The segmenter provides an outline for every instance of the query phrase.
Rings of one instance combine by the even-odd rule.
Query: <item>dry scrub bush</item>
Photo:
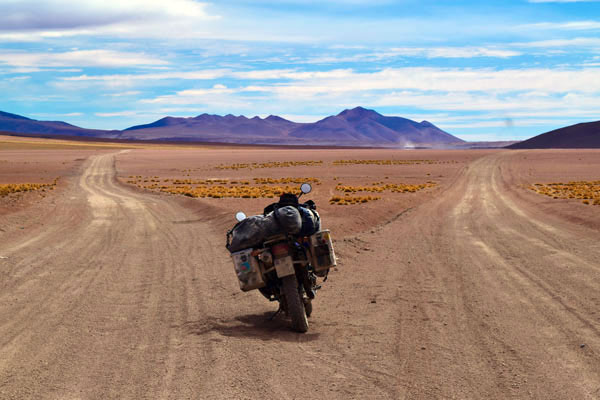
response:
[[[323,161],[314,161],[310,160],[308,161],[288,161],[280,162],[276,161],[263,163],[239,163],[227,165],[223,164],[217,166],[214,168],[223,170],[228,169],[236,170],[243,169],[274,168],[282,168],[300,166],[319,166],[323,164]]]
[[[352,186],[340,184],[336,185],[336,190],[344,192],[346,196],[334,196],[329,200],[330,204],[337,205],[344,205],[364,203],[380,199],[380,196],[350,196],[349,193],[365,192],[380,193],[387,191],[394,193],[413,193],[436,185],[436,183],[430,181],[424,184],[417,184],[413,185],[407,184],[391,184],[383,182],[376,182],[368,186]]]
[[[320,179],[312,177],[304,178],[294,178],[289,177],[285,178],[252,178],[256,184],[293,184],[314,183],[318,185],[321,183]]]
[[[269,186],[263,185],[254,187],[250,186],[226,186],[219,185],[215,186],[201,186],[195,187],[185,186],[181,187],[157,186],[148,186],[147,189],[157,189],[163,192],[182,195],[197,198],[272,198],[280,195],[284,193],[293,193],[298,191],[298,187],[286,186]]]
[[[428,182],[424,184],[392,184],[381,182],[377,182],[369,186],[355,186],[343,185],[339,184],[336,186],[336,190],[346,193],[367,192],[380,193],[385,191],[389,191],[395,193],[405,193],[409,192],[412,193],[437,185],[433,182]]]
[[[230,180],[226,179],[205,179],[207,180],[199,179],[165,179],[164,182],[170,182],[174,185],[201,185],[224,184],[228,184]],[[247,180],[244,184],[250,184]]]
[[[40,190],[44,192],[47,187],[51,190],[56,186],[58,179],[57,177],[52,183],[31,183],[9,184],[0,184],[0,197],[8,196],[8,194]]]
[[[330,204],[337,205],[348,205],[366,203],[370,201],[376,201],[382,198],[379,196],[351,196],[348,195],[344,196],[333,196],[329,201]]]
[[[271,198],[279,196],[285,192],[290,193],[294,193],[298,192],[298,186],[282,185],[272,185],[278,183],[300,183],[311,182],[321,184],[317,178],[282,178],[278,179],[266,178],[253,178],[255,182],[259,186],[251,186],[249,181],[243,180],[213,179],[179,179],[169,178],[161,180],[159,179],[150,179],[142,177],[134,177],[137,179],[131,179],[126,182],[141,188],[197,198]]]
[[[548,196],[554,199],[575,199],[582,200],[582,204],[586,204],[600,205],[600,181],[571,181],[573,182],[561,183],[563,182],[543,184],[539,183],[529,186],[530,189],[540,194]]]
[[[166,183],[169,182],[173,185],[198,185],[229,184],[227,183],[236,184],[241,184],[248,185],[251,183],[248,181],[231,181],[231,182],[227,179],[189,179],[169,178],[165,178],[161,181]],[[139,186],[140,182],[146,183],[150,182],[157,183],[161,182],[160,179],[152,179],[145,177],[138,176],[140,177],[133,177],[136,179],[131,179],[127,181],[127,183],[134,184]]]
[[[351,164],[360,165],[409,165],[432,164],[443,164],[456,163],[456,161],[447,161],[425,160],[413,160],[409,159],[403,160],[389,159],[387,160],[337,160],[333,161],[333,165],[353,165]]]

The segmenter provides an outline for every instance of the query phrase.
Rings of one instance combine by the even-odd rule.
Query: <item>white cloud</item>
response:
[[[487,57],[505,58],[518,56],[523,54],[517,51],[493,48],[479,47],[444,47],[422,48],[392,48],[389,52],[380,54],[383,56],[391,56],[395,55],[412,56],[410,57],[419,56],[429,58],[464,58]]]
[[[522,28],[529,29],[537,29],[560,30],[596,30],[600,29],[600,22],[591,20],[584,20],[584,21],[556,22],[545,22],[523,25]]]
[[[124,97],[135,96],[141,94],[141,91],[137,91],[133,90],[132,91],[128,91],[115,93],[107,94],[107,96],[114,97]]]
[[[145,104],[156,104],[164,106],[209,105],[212,109],[240,107],[248,110],[266,109],[273,110],[273,103],[280,109],[313,110],[350,107],[361,105],[377,108],[415,109],[434,113],[434,118],[424,117],[447,129],[474,128],[498,128],[506,125],[506,118],[513,118],[517,127],[552,125],[558,125],[567,118],[584,118],[597,116],[597,111],[600,107],[600,69],[562,70],[545,69],[507,70],[476,69],[412,68],[399,68],[367,73],[356,72],[351,70],[336,70],[305,74],[301,72],[281,71],[275,75],[293,78],[286,82],[278,81],[261,85],[243,84],[232,88],[218,83],[209,88],[199,88],[178,91],[173,94],[141,100]],[[290,114],[282,112],[288,119],[310,122],[320,119],[313,114]],[[264,81],[268,71],[253,71],[251,75]],[[456,116],[477,111],[478,116]],[[444,109],[446,116],[438,113]],[[294,115],[301,115],[300,120]]]
[[[600,1],[600,0],[528,0],[528,2],[533,3],[568,3],[587,2],[596,2]]]
[[[460,109],[486,109],[484,99],[494,99],[492,109],[502,106],[509,109],[513,106],[508,99],[517,97],[522,101],[535,98],[537,102],[544,100],[555,103],[552,97],[561,96],[567,93],[578,93],[594,100],[600,91],[600,68],[591,68],[576,70],[532,69],[516,70],[419,68],[402,68],[398,69],[386,69],[370,73],[362,73],[349,70],[336,70],[316,72],[276,72],[272,75],[278,78],[285,77],[290,78],[291,82],[275,82],[271,84],[252,85],[245,84],[235,87],[228,87],[218,84],[210,88],[201,88],[179,91],[173,94],[142,100],[149,103],[193,104],[198,101],[205,102],[213,95],[228,95],[234,97],[254,96],[253,93],[273,99],[289,101],[305,101],[312,100],[319,102],[351,96],[355,98],[368,97],[376,98],[379,105],[415,104],[426,107],[428,103]],[[246,78],[250,76],[263,80],[270,76],[270,70],[257,70],[242,76]],[[222,75],[240,78],[239,72]],[[418,100],[423,98],[427,99],[422,104]]]
[[[247,40],[251,35],[269,40],[278,40],[271,34],[252,32],[223,27],[220,16],[208,11],[210,4],[193,0],[127,0],[121,1],[83,0],[75,2],[71,0],[0,0],[0,42],[57,42],[63,40],[94,40],[100,38],[109,38],[121,41],[140,39],[155,39],[163,42],[168,41],[182,47],[184,42],[188,48],[194,45],[198,39],[234,38],[240,40]]]
[[[25,31],[17,32],[13,31],[8,33],[0,31],[0,42],[35,42],[50,39],[57,39],[75,36],[92,35],[94,31],[86,30],[63,30],[45,31],[47,30]]]
[[[122,111],[118,112],[106,112],[104,113],[98,112],[93,114],[100,117],[122,117],[127,116],[125,117],[137,116],[139,112],[133,111]]]
[[[554,119],[523,119],[515,120],[506,118],[508,119],[480,121],[446,122],[443,120],[437,120],[437,125],[442,125],[444,129],[484,128],[504,128],[516,126],[522,127],[531,126],[545,126],[555,124],[558,122]]]
[[[501,58],[507,58],[521,56],[522,52],[514,50],[496,48],[467,46],[463,47],[457,46],[452,47],[396,47],[378,50],[366,53],[360,53],[349,55],[321,55],[312,57],[300,62],[311,64],[328,64],[366,62],[382,61],[402,57],[418,57],[431,59],[444,58],[448,59],[461,58],[476,58],[480,57]]]
[[[153,82],[165,80],[189,80],[194,81],[213,80],[221,78],[232,78],[240,80],[246,80],[277,81],[281,80],[302,81],[313,79],[338,79],[351,78],[355,75],[351,69],[342,70],[318,71],[306,72],[289,69],[283,70],[276,69],[247,71],[233,71],[225,69],[185,71],[172,71],[156,73],[122,74],[90,75],[82,75],[67,77],[62,77],[52,83],[55,87],[66,90],[80,90],[99,85],[109,89],[123,89],[149,85]],[[270,87],[247,85],[242,91],[271,92]]]
[[[319,74],[309,75],[304,79],[290,83],[279,83],[272,85],[251,86],[239,90],[268,92],[284,97],[310,97],[351,92],[409,90],[448,92],[488,92],[492,93],[518,91],[538,91],[552,93],[561,93],[573,91],[590,93],[600,91],[600,69],[592,68],[577,70],[532,69],[508,69],[504,70],[478,69],[418,68],[390,68],[370,73],[355,72],[351,70],[336,70],[331,73],[323,72]]]
[[[211,80],[225,76],[230,72],[227,70],[199,70],[195,71],[172,71],[156,73],[124,74],[88,75],[83,75],[60,78],[60,81],[69,82],[96,82],[105,83],[109,86],[130,86],[140,81],[144,82],[164,80]]]
[[[161,96],[151,99],[142,100],[142,102],[147,103],[172,104],[191,104],[208,102],[214,96],[235,94],[237,90],[228,88],[223,85],[216,85],[212,88],[208,89],[193,89],[180,91],[173,95],[167,95]]]
[[[37,113],[31,114],[32,117],[49,119],[47,118],[55,119],[67,117],[72,117],[81,116],[84,114],[80,112],[73,112],[71,113]]]
[[[322,119],[326,117],[328,115],[314,115],[294,114],[280,114],[279,116],[283,118],[294,122],[307,123],[312,123]],[[264,115],[263,118],[267,116],[268,115]]]
[[[393,0],[328,0],[327,3],[332,4],[354,6],[372,6],[377,5],[392,4],[396,2]],[[323,5],[323,0],[276,0],[269,3],[278,4],[288,4],[301,5],[314,4]],[[253,4],[256,2],[253,0],[237,0],[241,3]],[[262,1],[262,3],[267,3],[269,2]]]
[[[124,41],[138,39],[156,39],[162,42],[168,41],[187,48],[197,45],[197,40],[208,39],[273,42],[301,42],[318,40],[318,35],[310,35],[302,23],[302,29],[285,29],[294,20],[289,18],[287,22],[270,20],[266,22],[257,18],[238,18],[234,20],[227,20],[207,9],[215,7],[210,4],[193,0],[131,0],[121,1],[83,0],[75,2],[71,0],[0,0],[6,3],[1,9],[0,18],[0,42],[35,42],[71,38],[75,40],[80,39],[115,38]],[[230,7],[225,7],[226,11],[231,11]]]
[[[205,89],[192,89],[179,91],[175,94],[171,95],[164,95],[149,99],[143,99],[139,102],[145,105],[159,105],[178,108],[183,105],[195,105],[199,107],[209,107],[212,109],[219,109],[230,110],[234,108],[239,109],[249,109],[255,104],[253,100],[247,97],[236,96],[240,89],[227,88],[225,85],[215,85],[216,87]]]
[[[575,47],[591,47],[596,48],[600,47],[600,38],[592,37],[577,37],[579,38],[557,39],[551,39],[538,41],[526,42],[514,43],[513,45],[518,47],[537,48],[562,47],[570,48],[571,49]]]
[[[102,67],[124,67],[158,65],[165,65],[169,63],[157,58],[140,53],[131,53],[118,51],[104,50],[75,50],[75,51],[56,53],[50,52],[43,53],[37,52],[18,52],[0,51],[0,64],[18,67],[68,67],[72,66],[79,67],[87,67],[91,66]]]
[[[231,74],[231,76],[242,79],[257,80],[277,80],[282,79],[299,80],[322,79],[344,79],[352,77],[354,74],[351,69],[337,69],[326,71],[300,71],[287,69],[285,70],[258,70],[243,72],[236,72]]]
[[[387,106],[402,107],[413,107],[434,110],[442,110],[458,114],[477,111],[492,114],[500,114],[514,119],[518,117],[518,121],[532,119],[535,115],[539,116],[538,120],[547,119],[553,119],[557,121],[572,119],[580,120],[584,118],[597,119],[597,111],[600,106],[600,98],[593,96],[587,96],[575,94],[549,98],[535,98],[517,95],[501,98],[486,94],[477,95],[468,93],[440,95],[436,95],[417,93],[402,93],[384,97],[373,103],[375,107]],[[442,118],[435,122],[445,128],[444,119]],[[560,122],[548,125],[561,126]],[[472,126],[477,126],[477,123],[468,123]],[[529,125],[521,122],[519,126]]]
[[[15,77],[7,78],[3,79],[3,81],[8,82],[17,82],[31,79],[31,77],[29,76],[17,76]]]
[[[197,2],[193,0],[171,0],[167,2],[160,0],[138,0],[116,1],[92,0],[79,0],[75,2],[68,0],[46,0],[42,1],[32,0],[4,0],[0,17],[0,30],[45,30],[103,26],[126,22],[134,23],[140,21],[163,21],[171,19],[187,19],[204,20],[212,18],[206,11],[206,4]]]

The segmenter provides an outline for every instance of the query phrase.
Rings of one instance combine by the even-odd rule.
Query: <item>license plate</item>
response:
[[[279,278],[290,275],[295,274],[292,258],[288,256],[276,259],[275,260],[275,267],[277,275]]]

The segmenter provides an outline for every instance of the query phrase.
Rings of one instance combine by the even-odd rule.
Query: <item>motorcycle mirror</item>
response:
[[[238,222],[244,221],[243,220],[247,217],[245,213],[241,211],[237,213],[235,217]]]
[[[301,186],[301,191],[303,194],[307,194],[311,192],[312,188],[312,186],[308,183],[303,183]]]

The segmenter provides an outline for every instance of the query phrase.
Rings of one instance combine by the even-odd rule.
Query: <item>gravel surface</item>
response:
[[[0,236],[0,398],[5,399],[168,399],[292,399],[307,398],[348,399],[516,398],[549,399],[596,399],[600,397],[600,233],[593,223],[578,223],[572,211],[550,215],[549,199],[519,187],[534,177],[524,174],[526,152],[489,152],[464,164],[426,201],[395,211],[387,221],[353,234],[340,235],[335,246],[341,262],[315,301],[308,334],[293,333],[286,318],[268,319],[277,308],[257,293],[240,293],[224,243],[224,214],[207,203],[141,191],[116,181],[115,159],[130,153],[92,155],[81,167],[79,176],[44,202],[5,219]],[[594,206],[572,205],[581,208],[581,215],[591,215]]]

